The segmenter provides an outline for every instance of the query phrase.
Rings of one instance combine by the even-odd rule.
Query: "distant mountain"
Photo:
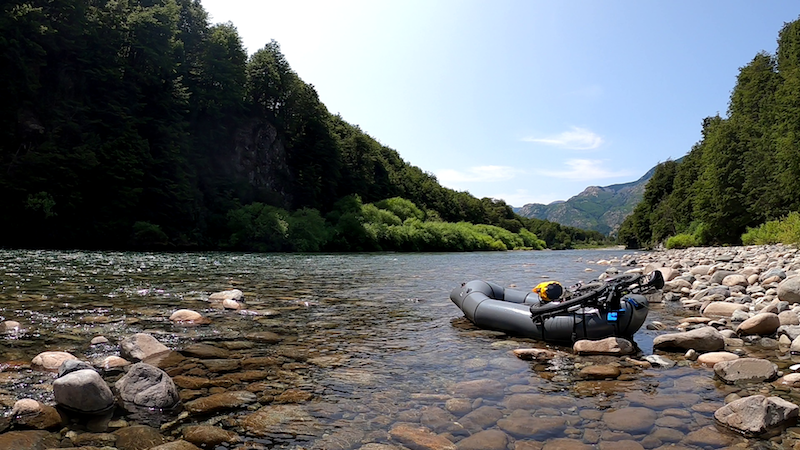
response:
[[[597,186],[589,186],[582,192],[566,201],[556,201],[546,205],[537,203],[527,204],[520,208],[514,208],[515,212],[523,217],[543,219],[569,226],[598,231],[607,235],[615,233],[626,217],[632,213],[635,206],[642,198],[647,181],[652,177],[655,171],[655,166],[636,181],[622,184],[617,184],[603,187]]]

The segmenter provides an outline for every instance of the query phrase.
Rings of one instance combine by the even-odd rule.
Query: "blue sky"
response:
[[[404,160],[436,176],[442,185],[480,197],[501,198],[512,206],[566,200],[592,185],[604,186],[636,180],[657,163],[684,156],[699,139],[703,117],[725,114],[738,71],[762,50],[774,55],[778,33],[784,23],[799,19],[800,1],[683,0],[657,1],[417,0],[320,1],[200,0],[214,23],[233,22],[250,55],[275,38],[293,69],[306,82],[314,85],[325,106],[399,154]]]

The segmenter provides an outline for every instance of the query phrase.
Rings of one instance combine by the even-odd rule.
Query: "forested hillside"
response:
[[[621,227],[618,238],[629,247],[644,247],[658,245],[671,236],[679,236],[694,245],[738,244],[747,228],[758,226],[766,221],[783,217],[800,208],[800,83],[800,20],[786,24],[780,29],[776,54],[759,53],[739,71],[736,84],[732,91],[726,117],[715,116],[704,119],[702,125],[702,137],[680,163],[668,161],[660,165],[647,185],[642,201]]]
[[[434,176],[406,163],[392,150],[326,109],[315,91],[292,70],[275,41],[248,57],[233,23],[211,25],[200,3],[192,0],[10,0],[0,6],[0,188],[4,220],[0,222],[0,246],[75,248],[183,248],[279,251],[356,250],[458,250],[549,247],[562,249],[576,243],[603,240],[602,236],[547,222],[520,218],[503,202],[440,187]],[[501,231],[513,233],[516,238],[500,238]],[[469,228],[469,224],[481,224],[495,228]],[[402,211],[412,207],[420,212],[409,215]]]

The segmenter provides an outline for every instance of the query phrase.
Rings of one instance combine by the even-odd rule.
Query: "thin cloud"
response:
[[[557,171],[540,171],[539,175],[571,181],[589,181],[601,179],[614,178],[627,176],[631,176],[631,172],[626,170],[610,170],[604,167],[605,160],[574,159],[566,161],[567,170]]]
[[[566,131],[554,136],[541,138],[533,137],[526,137],[521,140],[525,142],[529,142],[540,143],[573,150],[592,150],[598,148],[604,143],[604,139],[595,133],[587,129],[573,126],[570,131]]]
[[[445,169],[435,172],[437,179],[442,183],[485,182],[501,182],[510,180],[523,171],[513,167],[507,166],[486,165],[488,166],[480,166],[469,168],[464,171],[459,171],[452,169]]]

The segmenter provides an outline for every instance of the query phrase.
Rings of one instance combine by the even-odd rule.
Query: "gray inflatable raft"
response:
[[[559,343],[571,343],[581,339],[600,339],[613,336],[630,337],[643,325],[648,313],[648,301],[644,295],[629,293],[619,293],[618,301],[605,301],[615,296],[614,290],[604,287],[559,303],[540,303],[538,296],[532,293],[504,288],[494,283],[478,280],[474,280],[452,290],[450,298],[463,312],[470,321],[480,328],[501,331],[512,335]]]

